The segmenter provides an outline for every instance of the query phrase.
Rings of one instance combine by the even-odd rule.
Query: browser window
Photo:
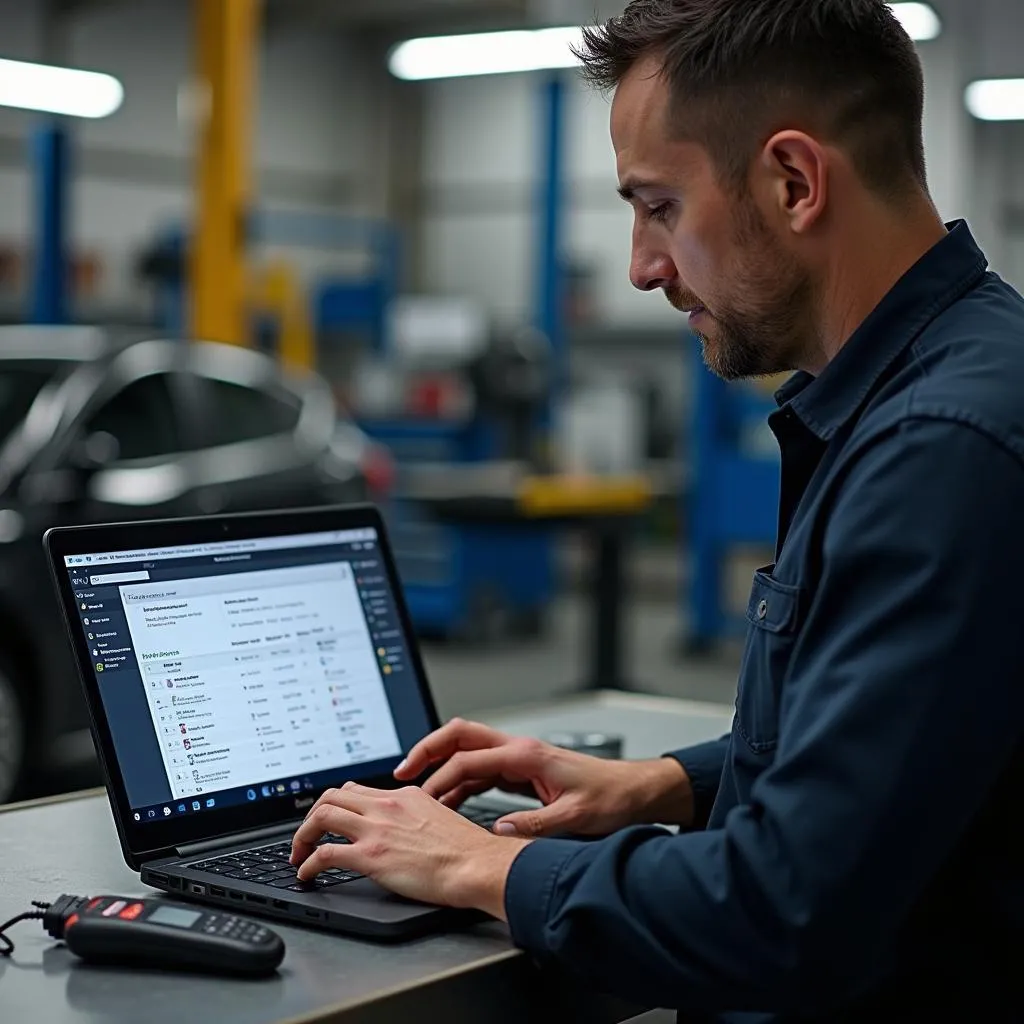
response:
[[[327,563],[180,580],[172,584],[123,585],[120,590],[133,647],[142,665],[147,701],[173,798],[244,785],[271,777],[305,775],[327,766],[343,766],[399,755],[401,748],[384,691],[380,665],[362,610],[353,572],[348,562]]]

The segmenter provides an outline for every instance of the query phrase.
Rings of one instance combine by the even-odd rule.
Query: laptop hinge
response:
[[[175,851],[179,857],[191,857],[222,848],[228,846],[258,842],[264,839],[275,838],[283,832],[289,832],[296,828],[295,824],[278,825],[261,828],[219,837],[215,839],[186,844],[176,847]]]

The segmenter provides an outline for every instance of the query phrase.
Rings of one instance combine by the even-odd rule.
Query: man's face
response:
[[[708,154],[699,144],[674,139],[668,116],[669,91],[653,59],[639,62],[618,86],[610,122],[622,196],[635,208],[630,279],[641,290],[662,289],[672,306],[690,313],[690,326],[702,341],[705,360],[711,371],[728,380],[766,375],[795,368],[798,355],[808,343],[813,283],[809,273],[775,233],[751,194],[723,186]]]

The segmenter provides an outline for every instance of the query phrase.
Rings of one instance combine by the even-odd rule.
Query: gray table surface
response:
[[[260,1024],[285,1021],[378,1022],[414,1019],[420,1024],[431,1022],[548,1020],[622,1021],[640,1010],[575,989],[569,981],[542,973],[510,943],[505,927],[496,922],[396,945],[382,946],[273,922],[289,950],[277,977],[259,982],[87,967],[46,937],[37,923],[26,922],[12,931],[18,947],[12,960],[0,959],[0,1020],[5,1024],[75,1021],[160,1024]],[[136,875],[124,865],[105,796],[94,794],[0,810],[0,921],[26,908],[32,899],[53,899],[62,892],[147,894]],[[718,735],[729,728],[732,708],[626,694],[599,694],[479,717],[516,735],[540,735],[564,729],[613,731],[626,736],[625,755],[630,758],[648,757]]]

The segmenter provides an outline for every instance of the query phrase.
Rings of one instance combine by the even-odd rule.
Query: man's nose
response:
[[[630,280],[634,287],[642,291],[668,288],[676,278],[676,268],[667,254],[659,253],[634,246],[630,269]]]

